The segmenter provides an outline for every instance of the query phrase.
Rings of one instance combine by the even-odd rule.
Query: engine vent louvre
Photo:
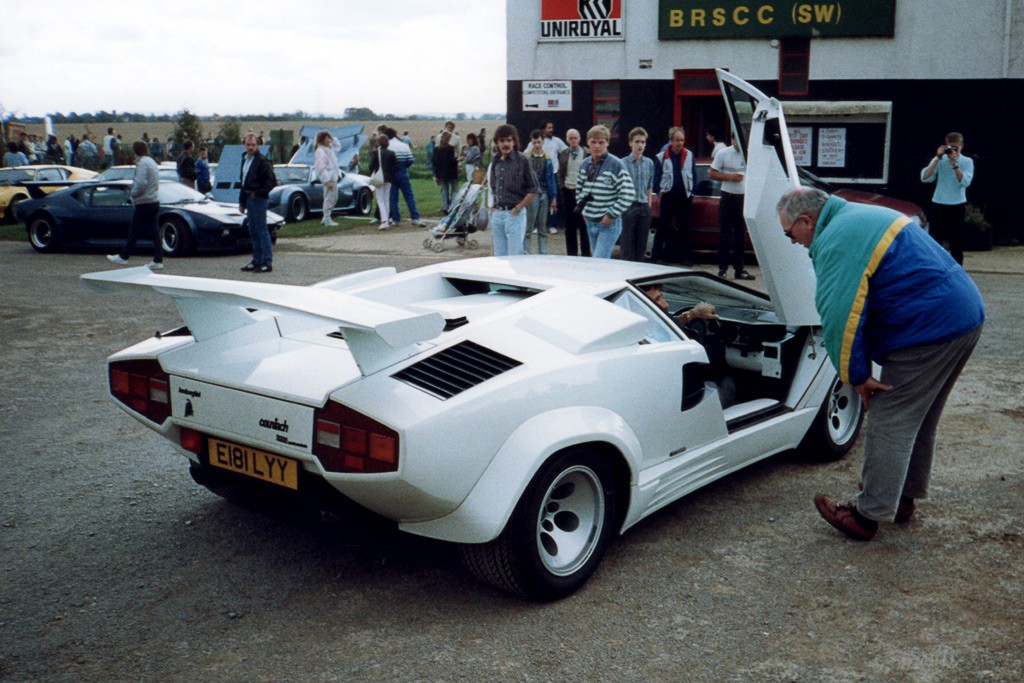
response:
[[[470,341],[464,341],[402,370],[396,373],[392,377],[424,391],[443,400],[450,398],[518,366],[522,363]]]

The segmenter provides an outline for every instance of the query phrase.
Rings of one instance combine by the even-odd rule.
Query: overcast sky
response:
[[[236,3],[219,0],[47,0],[43,2],[0,1],[0,112],[2,116],[101,111],[173,113],[185,108],[200,115],[308,112],[341,115],[347,107],[367,107],[379,114],[440,113],[500,113],[505,111],[505,0],[250,0]]]

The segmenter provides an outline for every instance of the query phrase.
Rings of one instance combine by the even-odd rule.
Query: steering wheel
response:
[[[725,358],[726,346],[721,334],[721,323],[717,320],[709,320],[701,318],[696,318],[682,326],[685,332],[704,347],[707,353],[710,363],[724,362]]]

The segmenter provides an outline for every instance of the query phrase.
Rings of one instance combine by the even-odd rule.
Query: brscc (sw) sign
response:
[[[541,41],[592,41],[623,40],[623,0],[541,0]]]

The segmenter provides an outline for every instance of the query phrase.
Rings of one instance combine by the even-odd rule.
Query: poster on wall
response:
[[[538,81],[523,81],[522,86],[523,90],[522,95],[523,111],[572,111],[572,81],[536,80]]]
[[[818,153],[818,168],[846,167],[846,128],[823,128],[819,128]]]
[[[795,162],[798,166],[810,166],[812,162],[813,128],[809,127],[789,127],[789,132],[793,154],[794,154]]]
[[[623,20],[623,5],[626,0],[541,0],[541,41],[624,41]]]

